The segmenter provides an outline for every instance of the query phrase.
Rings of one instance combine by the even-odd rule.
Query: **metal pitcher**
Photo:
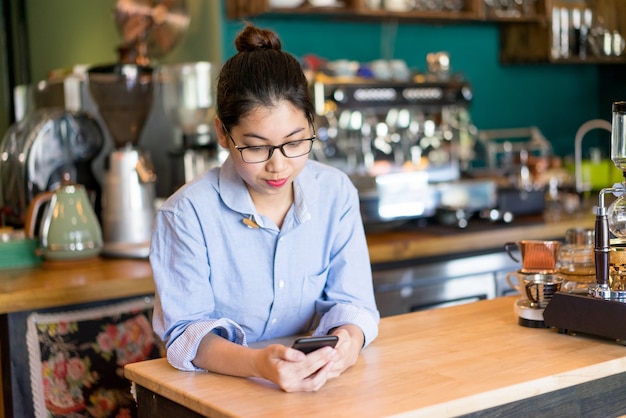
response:
[[[558,254],[561,242],[559,241],[523,240],[516,242],[509,242],[505,243],[504,248],[508,255],[516,262],[521,262],[513,253],[516,248],[521,255],[522,273],[555,273],[557,270],[557,262]]]

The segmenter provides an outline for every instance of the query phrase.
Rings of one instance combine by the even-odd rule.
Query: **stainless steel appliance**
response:
[[[449,257],[433,257],[417,261],[412,261],[373,266],[373,279],[375,295],[378,308],[382,316],[387,316],[466,303],[518,293],[516,289],[511,287],[506,279],[507,274],[518,265],[510,259],[506,253],[496,250],[477,254],[460,254],[453,259]]]
[[[385,227],[409,219],[431,217],[441,211],[451,214],[450,222],[463,227],[474,213],[495,206],[495,187],[492,179],[478,179],[468,182],[460,177],[462,169],[473,157],[475,127],[471,123],[468,108],[472,98],[471,86],[459,75],[432,73],[415,75],[404,81],[378,79],[374,78],[330,76],[318,72],[313,83],[313,88],[319,139],[313,153],[314,158],[335,166],[348,173],[359,191],[363,216],[366,227]],[[456,198],[472,196],[471,201]]]
[[[137,146],[139,139],[152,108],[158,72],[150,63],[153,58],[162,56],[171,50],[179,40],[189,24],[185,0],[166,1],[160,0],[120,0],[115,3],[114,14],[116,24],[123,38],[122,44],[119,48],[119,59],[117,63],[90,67],[87,71],[87,85],[92,100],[113,142],[113,150],[108,154],[103,182],[103,207],[101,216],[104,242],[102,253],[109,256],[132,257],[147,257],[149,253],[150,238],[155,211],[156,185],[156,176],[149,154]]]
[[[122,38],[122,44],[118,47],[119,63],[158,67],[153,61],[167,55],[182,39],[190,23],[186,0],[116,0],[114,10],[114,18],[116,26]],[[145,133],[142,142],[142,150],[150,152],[151,159],[159,175],[156,180],[156,192],[159,197],[166,197],[173,192],[178,184],[176,167],[172,167],[172,160],[169,153],[173,144],[174,128],[164,112],[163,106],[153,106],[152,114],[145,126]],[[160,104],[162,89],[155,88],[153,94],[154,102]],[[159,75],[155,74],[154,83],[157,88]]]
[[[128,64],[114,64],[93,67],[88,70],[88,86],[92,97],[115,145],[114,150],[110,153],[104,178],[103,193],[102,223],[104,244],[102,254],[113,256],[146,257],[149,253],[151,230],[155,212],[155,183],[156,177],[148,155],[138,148],[138,141],[149,113],[152,107],[155,73],[154,68]]]
[[[167,65],[161,65],[159,69],[161,92],[161,99],[166,112],[180,132],[180,140],[176,141],[177,145],[169,154],[172,162],[171,191],[175,189],[209,169],[220,164],[220,151],[214,131],[215,105],[215,86],[217,75],[217,65],[209,62],[190,62],[186,63]]]
[[[112,145],[107,139],[109,134],[99,126],[99,115],[87,89],[83,68],[76,67],[72,74],[57,71],[54,78],[29,85],[18,86],[15,90],[16,123],[7,132],[3,140],[0,167],[0,205],[2,216],[0,222],[14,226],[23,226],[26,209],[34,196],[43,190],[52,190],[58,186],[64,170],[70,172],[72,181],[85,186],[100,218],[101,186],[104,182],[104,166],[109,164],[108,158]],[[133,64],[149,62],[150,58],[161,57],[173,48],[181,38],[189,24],[190,19],[187,12],[185,0],[116,0],[113,16],[123,40],[119,48],[120,61]],[[142,143],[156,155],[159,170],[167,174],[169,167],[160,154],[165,131],[171,130],[171,126],[165,123],[164,118],[157,114],[147,130],[150,136]],[[160,185],[160,196],[165,196],[171,192],[170,188]]]
[[[8,129],[0,145],[0,192],[1,224],[20,228],[24,226],[29,205],[35,196],[42,192],[59,188],[65,175],[74,182],[84,186],[95,211],[99,215],[101,188],[91,165],[103,149],[105,138],[98,121],[86,112],[67,110],[61,107],[33,109]]]

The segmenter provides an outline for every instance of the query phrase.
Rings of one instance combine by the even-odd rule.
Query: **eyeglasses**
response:
[[[312,149],[313,143],[316,139],[316,134],[309,138],[287,142],[277,146],[267,145],[241,147],[237,146],[232,136],[226,127],[223,124],[223,129],[227,134],[235,147],[240,153],[244,162],[253,164],[268,161],[272,156],[275,150],[279,149],[284,156],[288,158],[296,158],[310,153]]]

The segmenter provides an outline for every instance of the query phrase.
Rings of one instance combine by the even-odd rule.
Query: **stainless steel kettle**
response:
[[[25,231],[29,238],[34,238],[36,225],[40,214],[40,208],[45,207],[39,223],[40,254],[47,260],[76,260],[94,257],[99,255],[102,249],[103,243],[101,227],[83,186],[71,183],[69,179],[69,175],[65,175],[63,183],[56,190],[42,192],[35,196],[29,206],[26,219]]]

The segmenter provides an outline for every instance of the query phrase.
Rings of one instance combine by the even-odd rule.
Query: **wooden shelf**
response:
[[[603,65],[626,64],[626,50],[619,56],[594,55],[588,44],[586,57],[571,56],[564,59],[552,51],[553,45],[552,12],[553,8],[582,9],[587,8],[593,12],[593,26],[601,22],[608,31],[616,31],[626,37],[626,2],[622,0],[591,0],[571,2],[563,2],[563,0],[546,0],[545,22],[522,24],[518,22],[512,22],[502,25],[500,32],[500,63],[505,64],[535,63],[595,65]]]
[[[555,59],[551,58],[549,63],[558,64],[591,64],[600,65],[605,64],[609,65],[618,64],[626,64],[626,54],[618,57],[605,57],[589,56],[585,58],[561,58]]]
[[[570,57],[566,58],[553,57],[552,48],[552,11],[554,7],[587,8],[592,9],[595,20],[599,16],[607,29],[616,31],[626,37],[626,0],[579,0],[574,2],[561,0],[536,0],[534,13],[527,15],[515,15],[497,12],[488,7],[485,0],[465,0],[463,9],[458,11],[434,10],[430,11],[414,10],[400,12],[368,8],[365,0],[345,0],[342,7],[313,7],[307,2],[297,8],[271,8],[268,0],[225,1],[227,14],[230,19],[237,19],[260,15],[284,18],[306,18],[334,19],[354,21],[395,21],[425,23],[443,23],[476,22],[495,23],[500,26],[500,63],[507,64],[536,63],[609,65],[626,63],[626,50],[622,56],[603,56],[593,55],[590,50],[585,58]]]
[[[246,2],[226,1],[227,14],[228,18],[233,19],[243,18],[258,15],[318,18],[328,18],[352,20],[400,21],[415,22],[439,22],[443,21],[468,22],[541,22],[545,21],[545,0],[537,0],[537,13],[531,16],[499,16],[489,12],[484,4],[484,0],[466,0],[462,10],[424,10],[390,11],[383,9],[374,9],[366,7],[365,0],[347,0],[342,7],[313,7],[307,3],[295,8],[270,8],[268,0],[250,0]]]

